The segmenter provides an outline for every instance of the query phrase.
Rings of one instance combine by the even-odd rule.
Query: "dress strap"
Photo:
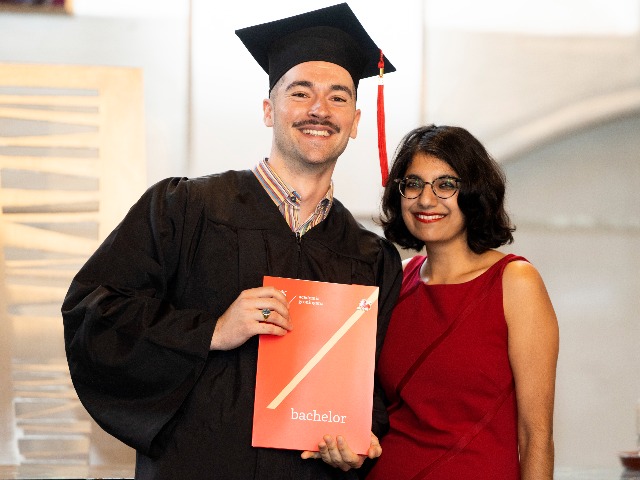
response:
[[[426,258],[426,256],[422,255],[416,255],[408,262],[404,270],[406,274],[410,275],[414,273],[415,271],[420,269]]]
[[[514,261],[524,261],[528,262],[528,260],[524,257],[509,253],[511,254],[507,254],[497,262],[489,268],[494,268],[499,267],[500,270],[503,271],[507,264]]]
[[[426,256],[420,255],[416,255],[408,262],[403,271],[403,278],[401,290],[398,298],[396,304],[400,303],[403,299],[412,293],[421,283],[420,276],[420,269],[426,258]]]

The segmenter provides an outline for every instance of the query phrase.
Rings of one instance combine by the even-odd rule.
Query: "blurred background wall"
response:
[[[542,0],[536,1],[411,0],[381,3],[349,0],[350,6],[398,71],[384,76],[389,156],[405,132],[422,123],[461,125],[474,133],[505,168],[508,179],[508,206],[517,227],[515,244],[507,248],[530,259],[542,273],[559,317],[561,337],[555,420],[557,470],[618,467],[617,451],[636,448],[636,403],[640,395],[640,111],[640,0]],[[261,100],[267,95],[267,78],[234,34],[235,29],[306,11],[311,7],[289,0],[234,2],[223,5],[205,0],[174,2],[167,0],[124,1],[73,0],[73,15],[0,12],[0,62],[136,67],[143,70],[147,185],[171,175],[193,176],[235,168],[249,168],[269,152],[271,131],[262,124]],[[376,78],[360,82],[359,105],[364,113],[358,135],[341,158],[335,171],[336,195],[366,224],[374,229],[381,195],[375,122]],[[132,452],[111,443],[109,437],[98,432],[86,464],[132,464]],[[0,453],[0,464],[11,465],[25,460],[5,442]],[[338,3],[318,0],[313,9]],[[8,400],[0,408],[0,417],[12,406]],[[6,439],[10,443],[21,438],[19,430]]]

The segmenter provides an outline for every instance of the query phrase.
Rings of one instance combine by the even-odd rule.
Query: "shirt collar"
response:
[[[302,226],[305,231],[325,219],[329,212],[333,203],[333,195],[334,185],[332,180],[327,191],[316,207],[313,218],[301,225],[292,220],[297,215],[291,215],[287,212],[292,212],[299,209],[301,199],[298,193],[283,181],[271,167],[268,162],[268,158],[263,158],[254,168],[254,173],[266,191],[284,216],[287,221],[294,230]]]
[[[282,180],[278,175],[271,167],[268,162],[268,158],[263,158],[254,169],[254,173],[272,199],[278,205],[285,203],[298,208],[301,198],[299,194]],[[333,203],[333,193],[334,185],[332,180],[329,187],[321,202],[320,200],[318,207],[322,206],[325,209]]]

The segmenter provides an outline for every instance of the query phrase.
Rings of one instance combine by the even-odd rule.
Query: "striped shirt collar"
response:
[[[308,219],[301,221],[299,218],[301,198],[298,193],[287,185],[268,164],[268,160],[266,157],[254,167],[253,172],[282,214],[293,232],[298,233],[302,235],[325,219],[330,211],[333,201],[333,183],[332,181],[326,194],[317,205],[315,210]]]

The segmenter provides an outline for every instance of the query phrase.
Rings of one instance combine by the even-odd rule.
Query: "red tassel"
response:
[[[378,66],[380,70],[379,79],[377,103],[377,117],[378,139],[379,160],[382,179],[382,187],[386,185],[388,178],[388,166],[386,142],[385,123],[384,100],[384,87],[383,83],[384,65],[384,60],[382,50],[380,50],[380,59]]]

